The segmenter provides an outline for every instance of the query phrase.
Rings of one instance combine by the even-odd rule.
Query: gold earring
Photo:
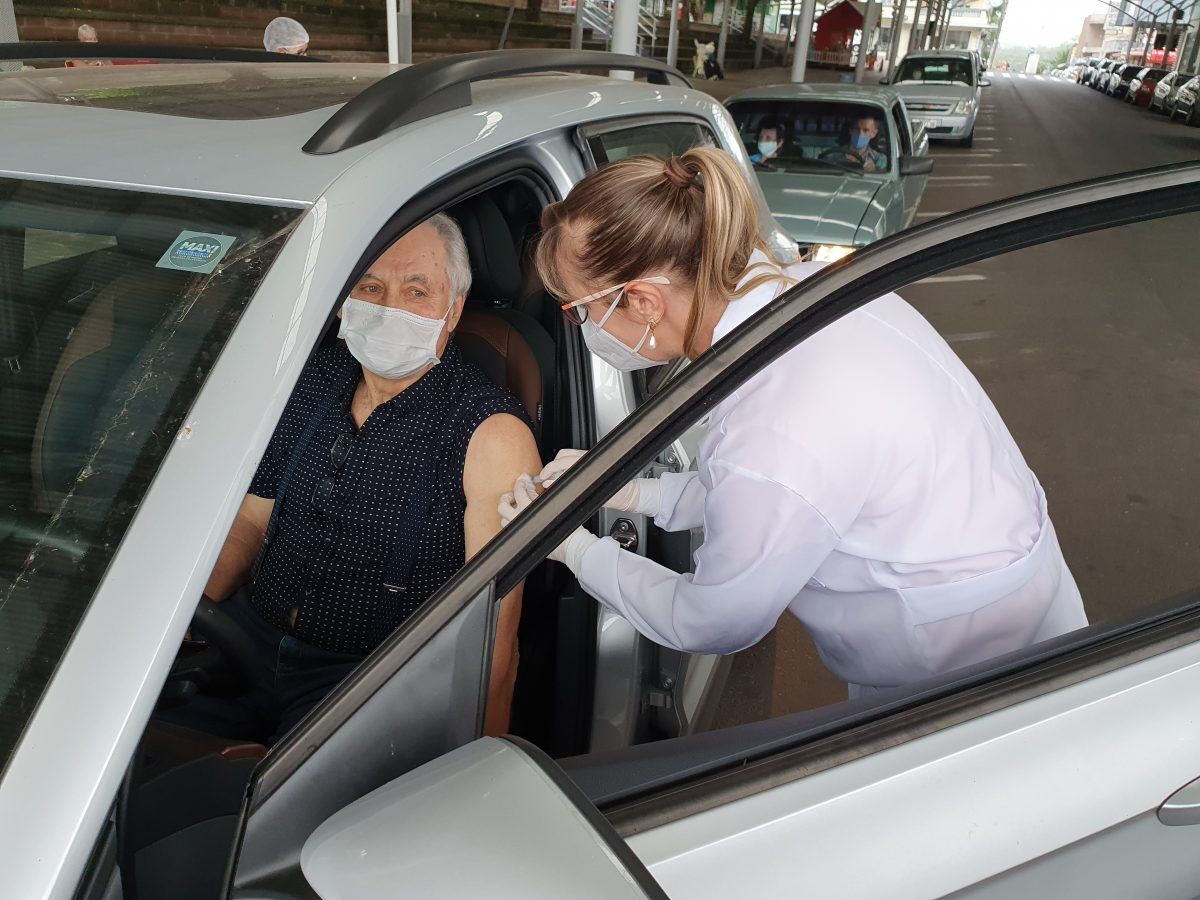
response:
[[[648,348],[652,350],[655,349],[657,344],[654,329],[658,321],[657,318],[648,323],[650,334],[648,344]]]

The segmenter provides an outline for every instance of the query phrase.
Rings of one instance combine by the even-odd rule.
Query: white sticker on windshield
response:
[[[181,232],[157,263],[155,267],[208,274],[212,272],[238,238],[232,236],[186,230]]]

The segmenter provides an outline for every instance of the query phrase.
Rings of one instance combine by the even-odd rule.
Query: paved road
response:
[[[1200,216],[1194,215],[1105,231],[1023,251],[947,274],[901,291],[944,334],[986,387],[1045,487],[1055,525],[1094,622],[1127,617],[1154,602],[1200,586]],[[1173,123],[1083,87],[1056,79],[997,75],[985,90],[973,149],[934,145],[935,169],[918,213],[918,223],[1000,198],[1068,182],[1174,162],[1200,159],[1200,129]],[[781,714],[841,699],[844,690],[821,667],[804,632],[786,617],[774,634],[737,658],[717,724]]]

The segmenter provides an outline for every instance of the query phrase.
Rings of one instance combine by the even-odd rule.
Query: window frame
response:
[[[341,727],[382,684],[403,670],[403,662],[490,586],[503,597],[579,524],[581,510],[594,511],[690,422],[694,422],[748,379],[821,328],[882,294],[963,265],[1054,240],[1145,220],[1200,211],[1200,161],[1123,174],[1039,191],[942,218],[874,243],[793,287],[729,335],[718,353],[707,352],[597,444],[548,494],[487,545],[272,754],[256,774],[253,787],[271,786],[302,772],[307,756]],[[1200,638],[1200,606],[1172,607],[1150,618],[1081,634],[1013,676],[1028,679],[1018,694],[1004,672],[988,671],[937,687],[906,701],[867,710],[826,738],[837,744],[841,755],[826,756],[831,766],[903,743],[927,733],[983,715],[994,710]],[[713,803],[711,786],[695,798],[675,784],[669,806],[654,811],[655,817],[695,814],[698,803]],[[779,755],[829,752],[807,736],[775,747]],[[763,769],[745,766],[742,760],[731,765],[747,769],[737,790],[763,790]],[[414,224],[428,215],[432,192],[409,206]],[[637,819],[624,819],[621,830],[637,827]],[[722,778],[738,778],[724,762]],[[804,776],[791,767],[787,780]],[[699,772],[692,778],[712,778],[713,772]],[[252,791],[245,814],[256,807]]]
[[[720,139],[709,120],[701,115],[676,112],[665,114],[648,114],[613,118],[578,126],[574,130],[574,141],[583,158],[586,170],[593,171],[608,164],[610,160],[598,161],[590,143],[593,139],[617,132],[648,126],[670,124],[685,124],[697,126],[708,133],[715,147],[721,147]]]

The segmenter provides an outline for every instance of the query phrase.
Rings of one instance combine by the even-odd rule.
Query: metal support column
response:
[[[919,49],[919,36],[921,32],[921,15],[923,6],[928,14],[928,4],[932,0],[916,0],[914,10],[914,20],[909,35],[907,52],[911,53]]]
[[[864,17],[855,72],[855,83],[862,83],[864,78],[867,56],[872,40],[876,24],[877,15],[880,11],[877,0],[868,0]]]
[[[1146,41],[1143,49],[1142,62],[1143,66],[1148,66],[1149,54],[1151,50],[1154,37],[1157,30],[1157,20],[1154,20],[1147,29],[1146,34]]]
[[[680,0],[672,0],[670,8],[670,19],[668,37],[667,64],[677,68],[678,54],[679,30]]]
[[[890,41],[886,60],[887,66],[885,76],[890,79],[894,71],[900,49],[900,38],[908,5],[908,0],[897,0],[893,5],[893,14]]]
[[[637,55],[637,37],[639,0],[614,0],[611,45],[612,52]],[[612,77],[627,80],[633,80],[633,72],[611,72]]]
[[[412,64],[412,0],[398,0],[397,27],[397,48],[398,62],[404,64]]]
[[[572,22],[570,45],[571,49],[578,50],[582,49],[583,34],[584,28],[584,16],[586,9],[587,0],[576,0],[575,10],[573,15]]]
[[[757,69],[761,67],[762,62],[765,26],[766,7],[770,4],[770,0],[759,0],[758,5],[758,23],[757,36],[754,59],[754,68]]]
[[[791,77],[792,82],[803,82],[805,78],[808,50],[811,40],[812,29],[815,12],[816,0],[801,0],[801,9],[797,23],[797,31]]]
[[[1000,43],[1000,38],[1008,7],[1008,0],[1005,0],[1004,4],[1001,8],[1000,18],[993,36],[993,41],[989,59],[987,65],[987,69],[991,70],[994,66]]]
[[[717,61],[723,69],[725,65],[725,59],[726,49],[731,18],[735,11],[730,9],[734,0],[722,0],[721,8],[722,14],[717,50]]]

